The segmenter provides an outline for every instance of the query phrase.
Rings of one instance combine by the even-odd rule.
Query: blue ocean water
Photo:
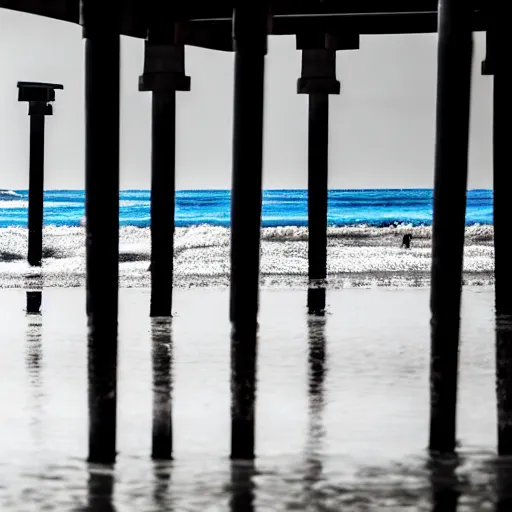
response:
[[[432,201],[433,193],[431,189],[367,189],[363,190],[329,190],[328,224],[332,226],[346,226],[363,225],[382,227],[398,224],[410,224],[414,226],[429,226],[432,221]],[[184,227],[196,225],[230,226],[230,190],[179,190],[176,197],[176,227]],[[262,227],[291,226],[307,226],[307,190],[265,190],[263,200]],[[45,192],[44,225],[65,226],[79,226],[84,214],[84,192],[75,190],[51,190]],[[150,192],[146,190],[127,190],[120,193],[120,226],[150,227]],[[0,194],[0,227],[27,227],[28,190],[2,190]],[[478,224],[492,225],[492,190],[469,190],[467,197],[466,225]]]

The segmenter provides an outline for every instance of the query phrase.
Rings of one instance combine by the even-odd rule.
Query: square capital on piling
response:
[[[46,103],[55,101],[55,90],[63,90],[64,88],[62,84],[47,83],[39,82],[25,82],[21,81],[17,83],[18,91],[18,101],[23,102],[37,102]]]
[[[190,91],[190,77],[185,74],[185,59],[184,46],[171,44],[156,44],[146,40],[145,45],[145,51],[144,70],[143,75],[139,77],[139,91],[159,91],[163,90],[178,91]]]
[[[314,49],[304,49],[302,52],[302,72],[297,84],[297,94],[340,94],[341,87],[340,83],[336,78],[336,51],[324,48],[316,48]]]

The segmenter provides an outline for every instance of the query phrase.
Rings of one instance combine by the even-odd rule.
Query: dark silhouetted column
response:
[[[314,314],[323,314],[325,310],[326,300],[325,280],[327,276],[326,272],[327,266],[327,221],[328,199],[328,166],[329,98],[327,94],[309,94],[309,127],[308,150],[308,234],[309,238],[308,247],[308,273],[309,283],[307,304],[309,313]]]
[[[430,450],[434,452],[450,453],[456,450],[456,412],[460,315],[468,160],[468,143],[473,42],[472,35],[472,2],[461,2],[457,0],[441,0],[439,4],[439,27],[437,105],[434,195],[433,214],[431,293],[430,301],[431,315],[431,375]]]
[[[185,75],[185,62],[184,47],[174,44],[174,27],[168,23],[172,12],[167,12],[173,6],[160,3],[152,15],[148,38],[145,44],[145,59],[144,72],[139,81],[139,91],[152,91],[152,150],[151,167],[152,171],[151,198],[151,293],[150,316],[155,317],[171,316],[172,310],[174,234],[175,222],[175,153],[176,131],[176,91],[190,91],[190,77]]]
[[[113,463],[116,455],[117,358],[118,312],[119,209],[119,129],[120,41],[118,20],[120,1],[109,2],[108,9],[101,3],[90,0],[82,0],[82,19],[85,41],[85,120],[86,142],[85,168],[86,258],[87,271],[86,292],[88,323],[89,391],[89,458],[90,462]]]
[[[151,326],[152,332],[153,390],[153,416],[152,439],[152,459],[171,460],[173,444],[172,427],[172,353],[171,318],[153,318]]]
[[[44,184],[44,164],[45,120],[44,111],[47,107],[51,111],[51,105],[44,105],[31,104],[29,112],[30,114],[30,165],[29,188],[28,229],[29,229],[28,248],[28,261],[31,266],[41,266],[42,259],[43,225],[43,206]]]
[[[253,459],[254,447],[257,325],[258,305],[262,182],[263,124],[265,55],[267,50],[267,7],[264,2],[258,3],[245,2],[234,9],[233,23],[235,50],[234,107],[231,215],[231,267],[230,318],[232,326],[231,343],[231,415],[232,421],[231,444],[231,458],[236,459]]]
[[[344,37],[312,30],[306,33],[297,33],[297,49],[302,50],[302,72],[297,84],[298,94],[307,94],[309,98],[308,161],[308,275],[309,282],[307,304],[309,314],[324,315],[326,302],[327,252],[328,173],[329,109],[329,94],[340,95],[340,83],[336,78],[336,51],[343,49],[355,49],[359,47],[359,36],[345,32]]]
[[[43,217],[44,183],[45,130],[45,116],[54,114],[51,102],[55,101],[55,89],[63,89],[62,84],[56,84],[36,82],[18,82],[18,101],[29,102],[30,130],[29,191],[28,224],[28,264],[33,267],[41,267],[42,263],[43,239]],[[42,290],[29,290],[27,294],[27,313],[39,313],[41,308]]]
[[[512,177],[510,173],[510,125],[512,118],[512,77],[510,73],[510,46],[507,16],[494,2],[495,14],[491,19],[489,39],[494,40],[496,45],[487,48],[487,59],[494,64],[494,125],[493,130],[494,202],[495,289],[496,337],[496,359],[498,426],[498,454],[503,455],[512,455],[512,275],[512,249],[510,243],[510,190],[512,190]]]

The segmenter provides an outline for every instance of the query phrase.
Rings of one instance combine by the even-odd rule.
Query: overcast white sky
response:
[[[359,51],[338,52],[338,78],[342,83],[342,95],[331,97],[330,130],[330,188],[407,187],[432,187],[433,174],[436,73],[436,35],[363,37]],[[16,83],[20,80],[64,83],[65,91],[58,91],[53,117],[47,118],[46,188],[84,188],[84,64],[81,28],[70,24],[0,9],[0,188],[28,188],[29,121],[26,104],[18,103]],[[229,188],[231,181],[232,98],[233,55],[194,48],[187,48],[186,69],[192,80],[192,92],[178,93],[177,188]],[[264,188],[305,188],[307,175],[307,97],[296,95],[296,81],[300,74],[300,56],[291,37],[271,37],[267,60],[266,87]],[[121,69],[121,188],[150,188],[150,93],[141,93],[137,89],[143,63],[143,41],[123,37]],[[480,63],[486,53],[483,35],[477,33],[474,67],[469,188],[491,188],[491,102],[492,78],[480,76]]]

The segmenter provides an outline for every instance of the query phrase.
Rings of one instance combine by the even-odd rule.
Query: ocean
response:
[[[374,190],[333,190],[329,192],[328,229],[328,263],[329,285],[333,288],[382,285],[401,286],[425,286],[429,283],[432,209],[432,190]],[[223,190],[177,191],[174,265],[176,287],[229,286],[229,242],[230,192]],[[301,287],[306,283],[307,265],[307,192],[303,190],[267,190],[263,197],[261,267],[262,287]],[[85,274],[84,192],[64,190],[45,192],[44,277],[46,286],[83,286]],[[122,286],[149,287],[150,231],[150,197],[148,191],[123,191],[120,196],[120,281]],[[0,192],[0,287],[23,287],[26,267],[28,191],[17,190]],[[488,190],[470,190],[468,194],[466,219],[465,280],[468,284],[487,285],[493,282],[493,261],[492,192]],[[412,251],[399,249],[404,233],[413,234]]]
[[[0,202],[0,443],[0,510],[20,512],[38,510],[79,512],[245,512],[414,511],[473,512],[511,510],[512,464],[496,457],[496,435],[492,199],[490,191],[468,192],[463,292],[457,437],[459,448],[458,458],[432,461],[427,452],[429,413],[429,287],[432,191],[425,190],[330,191],[329,214],[327,316],[312,318],[306,312],[307,264],[306,192],[302,191],[265,191],[263,213],[256,417],[256,462],[230,461],[229,197],[228,191],[178,191],[173,317],[164,334],[156,337],[149,315],[149,192],[128,190],[121,193],[117,460],[115,466],[87,464],[87,319],[85,313],[83,191],[47,191],[45,197],[44,282],[42,315],[25,315],[27,216],[27,191],[3,191]],[[172,394],[174,457],[173,462],[150,461],[153,400]],[[402,234],[413,233],[411,250],[400,249]],[[171,374],[172,387],[161,386]]]

